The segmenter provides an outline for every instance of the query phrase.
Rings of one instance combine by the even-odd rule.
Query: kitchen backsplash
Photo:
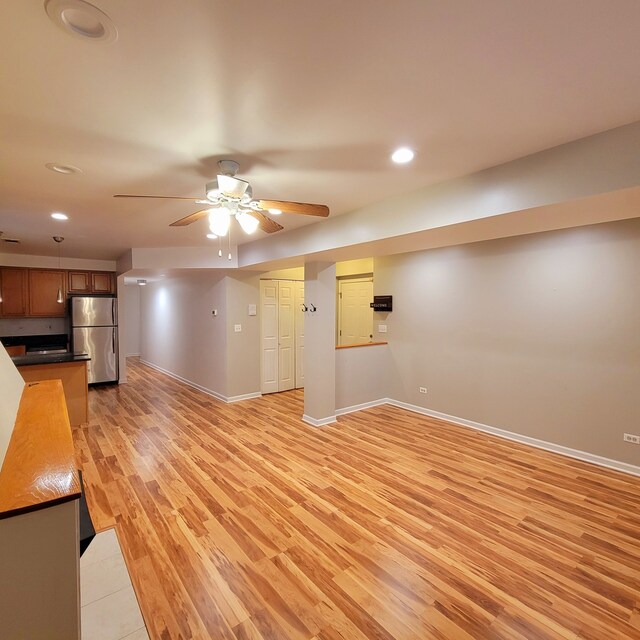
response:
[[[0,320],[0,336],[7,336],[36,335],[61,334],[68,333],[68,322],[67,318],[6,318]]]

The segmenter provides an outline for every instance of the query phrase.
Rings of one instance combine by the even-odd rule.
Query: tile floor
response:
[[[94,539],[80,560],[81,596],[81,620],[83,640],[149,640],[149,639],[114,528],[109,529],[96,535]]]

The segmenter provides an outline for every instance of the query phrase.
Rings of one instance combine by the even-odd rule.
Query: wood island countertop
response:
[[[64,353],[66,354],[42,354],[13,357],[12,360],[26,383],[58,379],[62,381],[70,423],[74,427],[88,422],[88,381],[87,364],[90,360],[89,355],[83,354]]]
[[[12,434],[0,473],[0,520],[79,498],[81,493],[79,477],[75,462],[74,447],[61,380],[47,380],[40,382],[26,383],[24,388]]]

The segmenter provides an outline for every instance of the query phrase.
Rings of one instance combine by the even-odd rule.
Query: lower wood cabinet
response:
[[[29,300],[28,315],[38,317],[64,317],[66,314],[66,271],[29,269]],[[58,302],[58,293],[61,292],[63,302]]]

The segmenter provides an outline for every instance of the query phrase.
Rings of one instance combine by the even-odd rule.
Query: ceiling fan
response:
[[[254,200],[251,187],[248,182],[235,177],[239,164],[232,160],[219,160],[218,164],[219,172],[216,179],[205,185],[205,198],[197,198],[166,196],[117,194],[115,198],[154,198],[184,200],[206,205],[204,208],[174,222],[169,226],[186,226],[206,216],[209,216],[209,226],[212,233],[220,237],[225,236],[229,230],[231,218],[235,217],[243,230],[250,234],[259,228],[267,233],[273,233],[285,228],[264,213],[266,212],[276,215],[283,213],[309,215],[323,217],[329,216],[329,209],[326,205],[270,200]]]

